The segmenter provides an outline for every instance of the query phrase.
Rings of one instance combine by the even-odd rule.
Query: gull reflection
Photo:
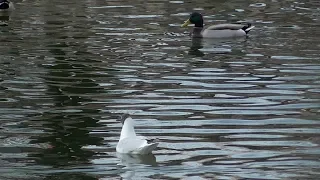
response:
[[[142,164],[152,166],[157,166],[156,157],[152,154],[140,155],[142,154],[125,154],[117,153],[117,157],[120,159],[121,163],[121,165],[128,166],[126,167],[131,167],[133,165]]]
[[[135,175],[137,168],[141,168],[142,167],[138,165],[158,166],[157,162],[156,161],[156,157],[152,154],[147,154],[143,155],[139,154],[125,154],[117,153],[117,157],[121,160],[120,165],[124,165],[125,167],[125,172],[121,174],[120,173],[121,179],[126,180],[136,179],[140,177],[137,175]]]

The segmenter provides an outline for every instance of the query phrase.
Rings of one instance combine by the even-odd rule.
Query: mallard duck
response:
[[[246,36],[253,27],[249,22],[247,25],[235,24],[221,24],[209,26],[209,27],[204,29],[203,24],[203,17],[200,13],[196,12],[193,12],[185,23],[181,25],[181,27],[185,27],[189,25],[190,24],[194,24],[194,28],[192,33],[192,37],[214,38],[224,38],[237,37]]]
[[[7,0],[0,0],[0,14],[2,11],[2,13],[6,12],[10,12],[10,11],[14,10],[14,6],[12,2]]]
[[[134,129],[134,120],[130,117],[127,115],[125,115],[121,117],[123,125],[121,131],[120,138],[116,147],[116,151],[119,153],[128,154],[148,154],[152,153],[153,150],[156,149],[159,143],[156,140],[147,138],[142,136],[137,136]]]

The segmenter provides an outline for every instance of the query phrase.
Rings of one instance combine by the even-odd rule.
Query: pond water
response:
[[[167,0],[131,1],[118,0],[44,1],[16,0],[15,4],[16,10],[9,17],[1,17],[0,39],[0,179],[172,179],[221,179],[226,180],[243,179],[318,179],[320,175],[320,57],[320,4],[319,0],[261,1],[250,0],[226,1],[171,1]],[[192,28],[179,28],[193,10],[203,13],[206,24],[250,22],[256,26],[247,38],[233,39],[191,39],[188,35]],[[129,113],[135,120],[137,133],[159,139],[161,143],[152,156],[120,156],[115,150],[122,124],[117,120],[122,113]]]

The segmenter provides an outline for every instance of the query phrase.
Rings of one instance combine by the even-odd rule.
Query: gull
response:
[[[143,136],[137,136],[134,129],[134,121],[129,115],[125,115],[121,118],[122,124],[123,124],[119,141],[116,147],[116,151],[119,153],[130,154],[148,154],[152,153],[153,150],[157,148],[158,144],[157,139],[149,139]]]

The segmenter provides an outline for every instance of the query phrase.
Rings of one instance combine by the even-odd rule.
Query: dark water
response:
[[[8,21],[4,17],[0,32],[0,179],[189,179],[240,179],[318,179],[320,167],[320,57],[320,4],[318,0],[293,1],[267,1],[261,4],[254,0],[222,1],[168,1],[164,0],[140,1],[37,1],[20,1],[15,1],[16,9]],[[207,23],[240,22],[252,22],[256,27],[247,38],[223,40],[191,40],[188,36],[189,29],[180,29],[180,24],[187,19],[189,13],[195,10],[202,12]],[[138,157],[116,155],[115,148],[122,126],[116,119],[122,113],[130,113],[136,121],[138,134],[159,138],[162,142],[154,155]]]

